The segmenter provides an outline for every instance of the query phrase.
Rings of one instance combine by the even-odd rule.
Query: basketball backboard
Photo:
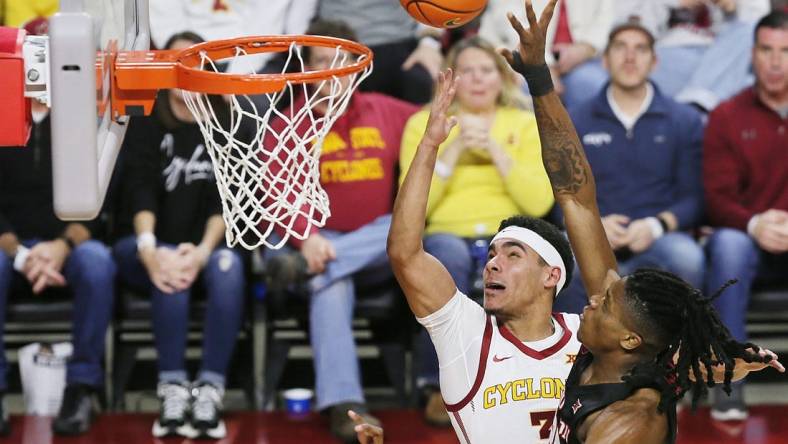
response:
[[[50,73],[54,200],[55,212],[62,220],[82,220],[94,218],[101,209],[117,156],[125,134],[128,116],[113,120],[111,115],[109,65],[112,55],[118,50],[144,50],[149,48],[148,0],[60,0],[60,11],[50,19]]]

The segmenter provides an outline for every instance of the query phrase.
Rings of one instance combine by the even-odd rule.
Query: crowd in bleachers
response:
[[[736,340],[746,341],[746,311],[752,285],[765,280],[788,284],[788,2],[761,0],[561,0],[548,32],[547,59],[555,85],[570,113],[593,170],[604,229],[624,274],[644,266],[669,270],[710,295],[731,278],[740,280],[713,303]],[[373,49],[376,67],[326,136],[320,160],[321,184],[330,198],[332,215],[323,229],[313,228],[305,240],[291,238],[283,249],[261,251],[269,293],[301,292],[309,296],[309,330],[314,359],[317,410],[329,412],[331,432],[345,440],[356,439],[347,409],[357,411],[371,424],[378,423],[366,407],[352,327],[357,279],[386,281],[392,277],[386,255],[386,240],[394,198],[426,125],[432,86],[441,67],[450,67],[461,76],[451,111],[459,121],[439,151],[427,207],[426,226],[425,249],[446,266],[461,292],[478,296],[479,242],[483,252],[502,219],[519,213],[562,224],[542,162],[536,120],[530,111],[527,86],[495,50],[517,44],[504,12],[521,10],[522,1],[492,0],[480,18],[458,31],[437,30],[419,25],[392,0],[166,0],[150,1],[152,44],[160,48],[179,48],[201,41],[259,34],[315,34],[357,40]],[[160,91],[152,116],[131,119],[103,217],[85,223],[58,221],[53,212],[48,110],[34,102],[34,129],[26,149],[0,149],[0,263],[0,329],[8,299],[68,290],[79,308],[73,319],[74,354],[68,365],[64,401],[52,428],[59,434],[84,434],[92,422],[91,399],[103,385],[104,333],[112,320],[115,289],[122,287],[150,295],[158,369],[157,394],[162,404],[152,434],[223,437],[222,406],[227,371],[251,284],[260,277],[248,274],[249,254],[225,247],[220,201],[202,134],[178,91]],[[450,424],[439,390],[437,357],[424,331],[414,345],[427,422],[443,426]],[[186,373],[185,355],[192,289],[207,301],[200,369],[194,376]],[[3,23],[42,33],[42,18],[55,12],[54,1],[4,1]],[[740,382],[729,397],[715,392],[712,414],[717,420],[742,419],[747,413]],[[587,301],[578,272],[554,303],[557,311],[580,312]],[[274,56],[241,58],[225,67],[232,72],[278,72],[283,61]],[[313,47],[304,58],[308,69],[322,69],[335,50]],[[0,393],[4,392],[7,363],[0,339]],[[219,114],[228,107],[220,96],[213,101]],[[0,416],[0,432],[8,432],[7,412]],[[538,13],[548,2],[533,0]]]

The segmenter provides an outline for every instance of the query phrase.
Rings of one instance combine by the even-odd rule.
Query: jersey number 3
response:
[[[555,415],[555,411],[539,411],[535,412],[531,412],[530,414],[532,426],[536,427],[540,427],[539,434],[539,439],[549,439],[550,435],[551,428],[554,420]]]

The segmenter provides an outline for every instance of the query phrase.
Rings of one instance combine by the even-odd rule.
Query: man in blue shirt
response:
[[[704,256],[701,248],[687,232],[699,223],[702,213],[701,161],[702,123],[698,112],[665,96],[649,81],[648,76],[656,65],[653,36],[637,22],[628,22],[613,28],[602,60],[610,74],[610,82],[592,99],[569,111],[582,141],[596,181],[599,207],[607,237],[617,256],[621,274],[628,274],[637,268],[648,267],[664,269],[678,275],[696,287],[703,285]],[[578,273],[573,281],[555,303],[559,311],[580,312],[587,301]]]

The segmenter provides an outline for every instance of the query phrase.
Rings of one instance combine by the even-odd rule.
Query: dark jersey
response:
[[[591,414],[604,408],[613,403],[625,399],[640,388],[654,388],[658,390],[661,384],[656,380],[652,383],[632,384],[624,382],[580,386],[580,379],[583,372],[593,362],[593,355],[583,346],[571,370],[566,382],[564,397],[559,405],[554,428],[551,438],[551,444],[581,444],[577,436],[577,431],[587,417]],[[671,444],[675,444],[677,427],[675,404],[670,404],[667,409],[666,413],[668,420],[668,436],[665,442]]]

